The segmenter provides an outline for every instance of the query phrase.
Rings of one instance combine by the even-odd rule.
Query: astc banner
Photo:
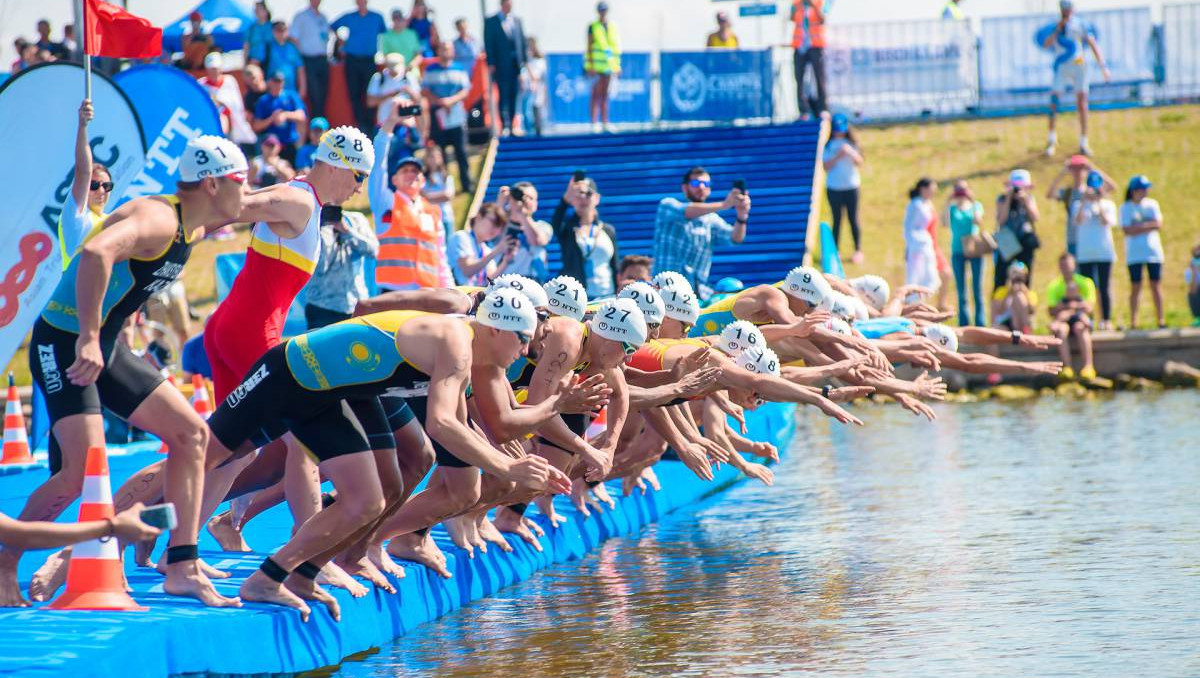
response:
[[[548,70],[547,85],[550,102],[549,121],[558,124],[581,124],[591,122],[589,107],[593,79],[588,77],[583,71],[583,58],[581,54],[548,54],[547,59]],[[642,123],[651,121],[650,53],[626,53],[621,55],[621,73],[613,79],[610,89],[610,120],[615,123]]]
[[[770,118],[773,113],[773,81],[771,51],[714,50],[702,52],[664,52],[659,56],[662,85],[662,119],[670,121],[723,121],[748,118]]]
[[[1036,43],[1034,36],[1058,20],[1052,15],[1028,15],[1026,16],[986,18],[982,23],[980,58],[980,86],[984,94],[1001,93],[1047,92],[1052,85],[1054,55]],[[1082,12],[1079,17],[1091,26],[1104,55],[1114,84],[1135,84],[1153,80],[1152,20],[1149,7],[1137,8]],[[1099,68],[1090,50],[1085,56],[1091,84],[1095,86],[1104,82]]]
[[[79,65],[60,62],[37,66],[21,72],[0,86],[0,134],[11,162],[0,163],[0,204],[4,204],[4,222],[0,232],[0,360],[7,364],[43,308],[61,277],[63,261],[57,239],[59,215],[72,183],[78,111],[84,92],[84,69]],[[115,185],[113,194],[119,194],[127,188],[145,163],[145,151],[138,117],[126,96],[108,78],[93,72],[92,99],[96,114],[88,129],[94,160],[109,167]]]
[[[124,194],[114,192],[112,208],[135,198],[163,193],[173,193],[178,179],[178,163],[189,140],[203,134],[223,136],[218,112],[207,90],[185,71],[169,66],[155,64],[137,66],[118,73],[114,79],[138,111],[142,125],[146,150],[146,163]]]

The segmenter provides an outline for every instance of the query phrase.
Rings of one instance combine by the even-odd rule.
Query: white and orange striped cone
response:
[[[173,374],[168,371],[166,375],[168,382],[178,390],[178,384]],[[169,454],[169,447],[164,439],[161,444],[158,453],[163,454]]]
[[[206,382],[204,377],[199,374],[193,374],[192,379],[193,390],[192,405],[195,411],[202,419],[207,420],[211,415],[213,410],[209,396]]]
[[[138,605],[128,594],[125,588],[118,544],[116,537],[106,537],[80,543],[74,546],[69,564],[64,594],[49,605],[48,609],[63,610],[143,611],[149,608]],[[90,447],[87,454],[79,522],[107,520],[115,515],[106,454],[104,447]]]
[[[35,462],[30,451],[21,402],[14,384],[13,375],[10,371],[4,421],[2,457],[0,455],[0,465],[19,464],[29,464]]]
[[[607,429],[607,406],[601,408],[599,413],[592,421],[587,428],[585,434],[585,439],[590,441],[603,434]]]

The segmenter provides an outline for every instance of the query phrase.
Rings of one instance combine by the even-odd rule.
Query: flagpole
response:
[[[74,3],[76,21],[75,25],[77,33],[80,37],[84,61],[85,77],[85,99],[90,100],[92,95],[92,56],[88,53],[87,40],[86,13],[86,0],[76,0]]]

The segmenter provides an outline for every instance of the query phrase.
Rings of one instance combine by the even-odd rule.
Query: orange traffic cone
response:
[[[33,463],[34,459],[30,452],[21,403],[14,382],[13,375],[10,371],[5,415],[4,421],[2,457],[0,457],[0,465]]]
[[[212,415],[212,407],[207,388],[206,382],[203,376],[199,374],[193,374],[192,379],[193,391],[192,404],[195,411],[202,419],[206,420]]]
[[[601,409],[599,413],[588,426],[585,433],[585,440],[591,440],[607,431],[607,405]]]
[[[48,609],[63,610],[80,610],[143,611],[149,608],[138,605],[125,590],[118,544],[116,537],[105,537],[81,543],[74,546],[69,564],[65,592],[49,605]],[[114,516],[107,458],[104,447],[90,447],[87,454],[79,522],[103,520]]]
[[[173,373],[167,372],[167,378],[168,382],[174,387],[178,388],[178,385]],[[169,454],[169,448],[166,442],[162,441],[161,445],[158,451],[161,454]]]

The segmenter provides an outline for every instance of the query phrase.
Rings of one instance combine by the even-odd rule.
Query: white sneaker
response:
[[[605,133],[612,134],[616,133],[616,128],[610,123],[606,123],[602,126]]]
[[[1089,145],[1086,140],[1082,140],[1080,144],[1079,151],[1082,155],[1091,157],[1092,153]]]
[[[593,122],[591,130],[593,134],[600,134],[604,131],[602,125],[598,122]]]
[[[1054,157],[1056,150],[1056,145],[1053,143],[1048,143],[1043,154],[1047,157]]]

